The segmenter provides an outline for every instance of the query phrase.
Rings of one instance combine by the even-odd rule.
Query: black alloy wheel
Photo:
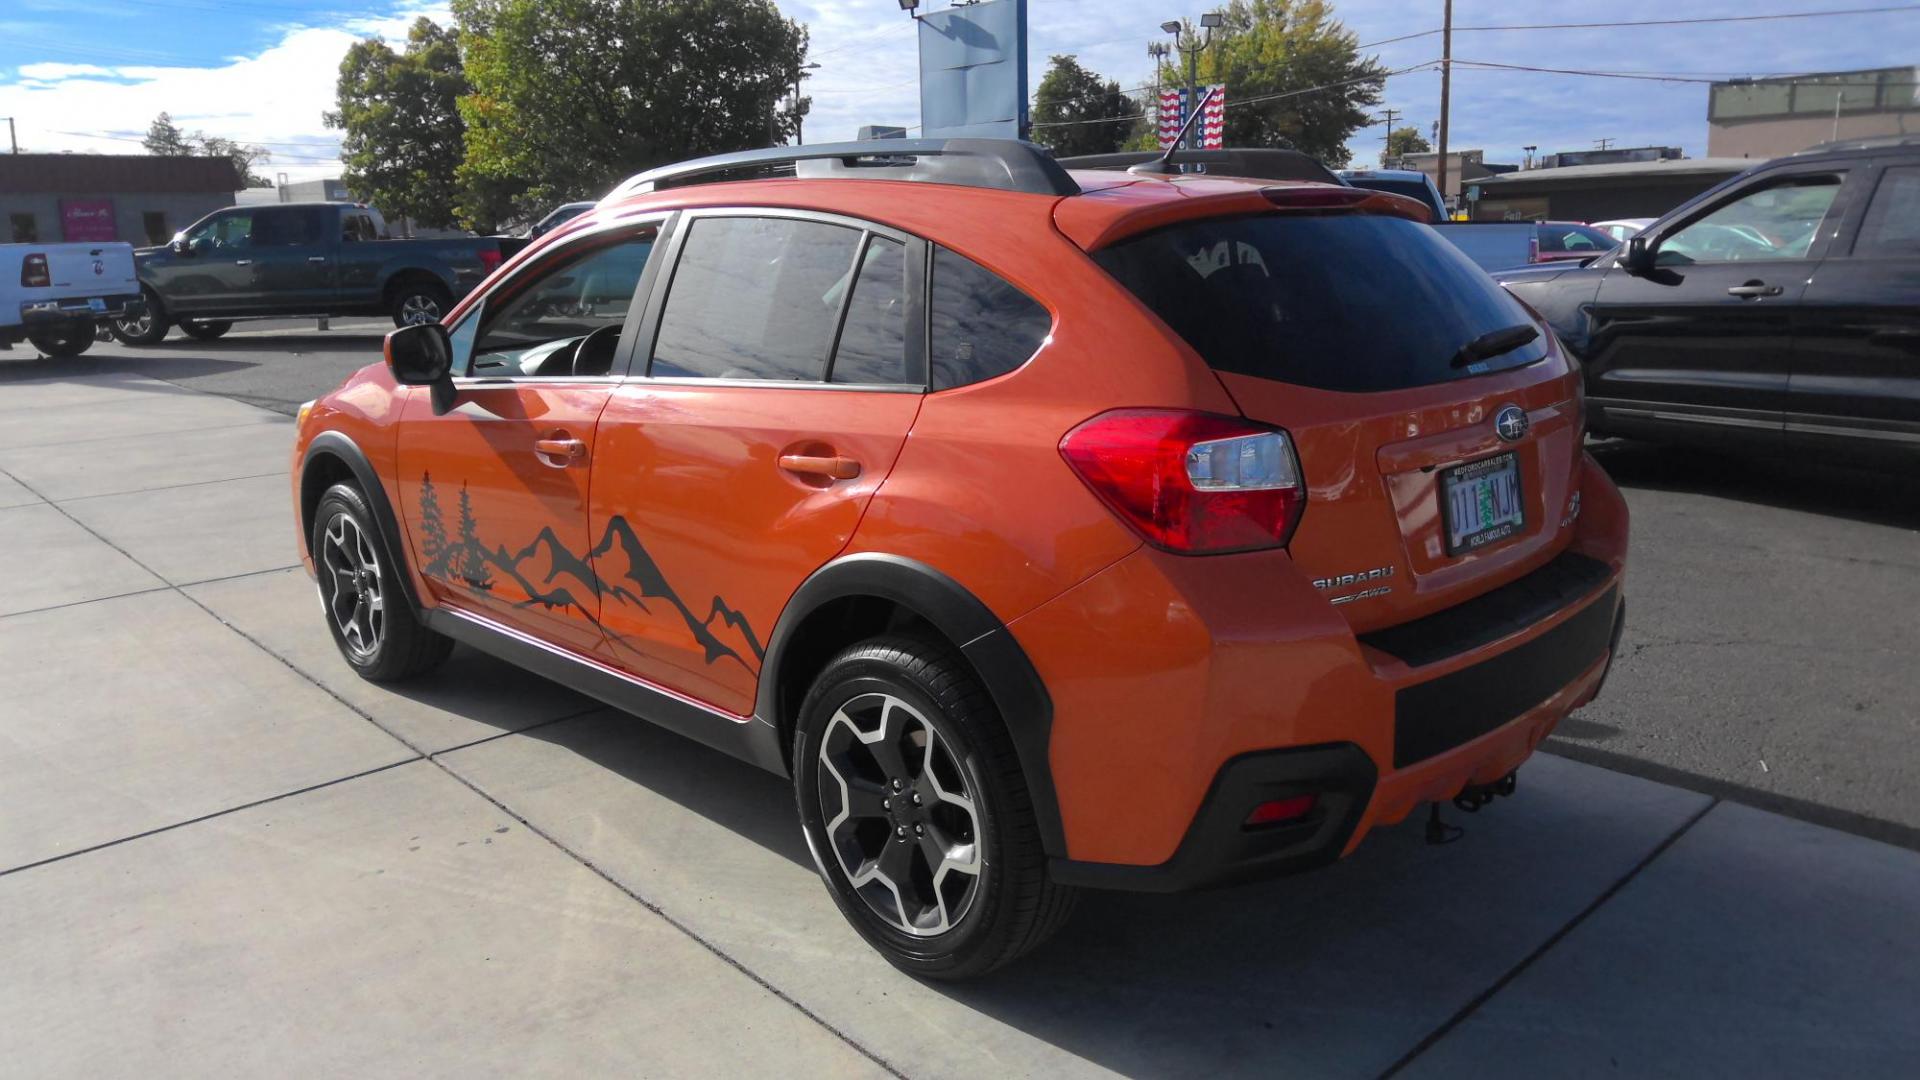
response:
[[[955,648],[930,636],[885,635],[849,647],[825,665],[800,708],[793,747],[795,793],[805,837],[823,882],[854,929],[896,967],[922,977],[953,980],[977,976],[1012,961],[1046,940],[1070,915],[1076,893],[1049,880],[1033,807],[1013,744],[989,696]]]
[[[344,659],[363,677],[373,681],[396,681],[429,671],[443,662],[451,650],[453,641],[421,624],[402,588],[400,575],[406,571],[391,560],[361,490],[343,482],[327,489],[314,511],[310,544],[320,600],[329,629]]]

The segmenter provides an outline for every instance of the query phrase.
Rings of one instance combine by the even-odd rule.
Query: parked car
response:
[[[643,173],[470,296],[446,320],[390,333],[385,359],[299,411],[290,485],[302,548],[344,662],[374,681],[424,676],[460,640],[792,779],[803,833],[827,889],[860,935],[902,969],[941,979],[980,974],[1031,949],[1064,921],[1079,887],[1179,891],[1331,863],[1373,830],[1449,798],[1474,807],[1513,788],[1514,771],[1562,717],[1600,692],[1621,627],[1628,517],[1620,494],[1582,447],[1578,374],[1547,328],[1423,224],[1425,210],[1407,200],[1329,184],[1065,171],[1036,146],[995,140],[895,140],[729,154]]]
[[[551,211],[539,221],[530,227],[527,235],[528,239],[536,239],[593,208],[596,204],[591,201],[581,201],[562,204]]]
[[[1573,260],[1591,260],[1615,247],[1614,241],[1602,231],[1582,224],[1565,222],[1510,222],[1469,221],[1441,223],[1435,226],[1439,233],[1481,267],[1490,272],[1537,264]]]
[[[1622,218],[1591,223],[1593,227],[1609,235],[1617,245],[1654,223],[1655,218]]]
[[[1543,314],[1582,364],[1594,431],[1747,450],[1788,451],[1822,459],[1906,465],[1920,461],[1920,135],[1831,144],[1757,166],[1684,204],[1590,266],[1498,275],[1507,288]]]
[[[132,246],[117,242],[78,242],[70,243],[0,244],[0,350],[26,339],[47,356],[61,358],[79,355],[92,347],[98,326],[113,318],[139,312],[142,302],[135,274]]]
[[[1183,173],[1281,180],[1305,180],[1344,185],[1337,174],[1317,159],[1298,151],[1279,148],[1224,148],[1180,151],[1174,164],[1175,170]],[[1071,170],[1105,170],[1122,171],[1161,159],[1165,155],[1160,151],[1125,151],[1114,153],[1083,155],[1059,159],[1061,166]]]
[[[457,301],[528,241],[504,237],[390,240],[384,220],[374,208],[348,203],[290,203],[226,208],[209,215],[175,236],[167,246],[140,249],[135,255],[146,310],[113,323],[114,336],[134,346],[158,343],[175,324],[193,339],[210,340],[224,335],[238,318],[390,314],[396,326],[440,320]]]
[[[1352,186],[1388,192],[1417,200],[1430,208],[1433,223],[1447,222],[1450,217],[1443,198],[1432,178],[1423,172],[1412,170],[1368,169],[1364,170],[1340,170],[1337,174],[1342,181]]]

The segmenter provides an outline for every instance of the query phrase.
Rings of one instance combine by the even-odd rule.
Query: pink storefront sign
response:
[[[63,240],[67,242],[108,242],[116,240],[117,232],[113,201],[109,199],[62,199],[60,203]]]

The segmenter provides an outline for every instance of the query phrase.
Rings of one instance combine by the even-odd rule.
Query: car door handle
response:
[[[544,463],[557,468],[563,468],[585,458],[586,445],[579,439],[561,435],[534,440],[534,452]]]
[[[251,265],[253,260],[249,259],[236,259],[234,265],[239,266],[246,266]]]
[[[310,263],[323,263],[327,260],[325,256],[311,256],[306,260]]]
[[[783,454],[778,459],[779,467],[789,472],[802,475],[822,476],[837,480],[850,480],[859,477],[862,471],[860,463],[855,460],[840,456],[824,456],[793,454]]]
[[[1743,298],[1754,298],[1780,296],[1783,292],[1783,287],[1776,285],[1768,285],[1763,282],[1755,280],[1741,285],[1729,287],[1726,291],[1730,295]]]
[[[1869,338],[1870,343],[1913,349],[1920,349],[1920,328],[1894,328],[1880,330],[1870,333]]]

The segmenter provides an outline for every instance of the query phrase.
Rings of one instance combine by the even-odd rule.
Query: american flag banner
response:
[[[1184,88],[1165,89],[1161,92],[1159,106],[1157,110],[1159,147],[1163,150],[1171,146],[1178,134],[1186,115],[1186,92]]]
[[[1226,89],[1224,84],[1214,84],[1207,88],[1212,92],[1207,98],[1203,116],[1200,121],[1201,136],[1199,145],[1203,149],[1224,149]],[[1163,134],[1163,147],[1165,138]]]

